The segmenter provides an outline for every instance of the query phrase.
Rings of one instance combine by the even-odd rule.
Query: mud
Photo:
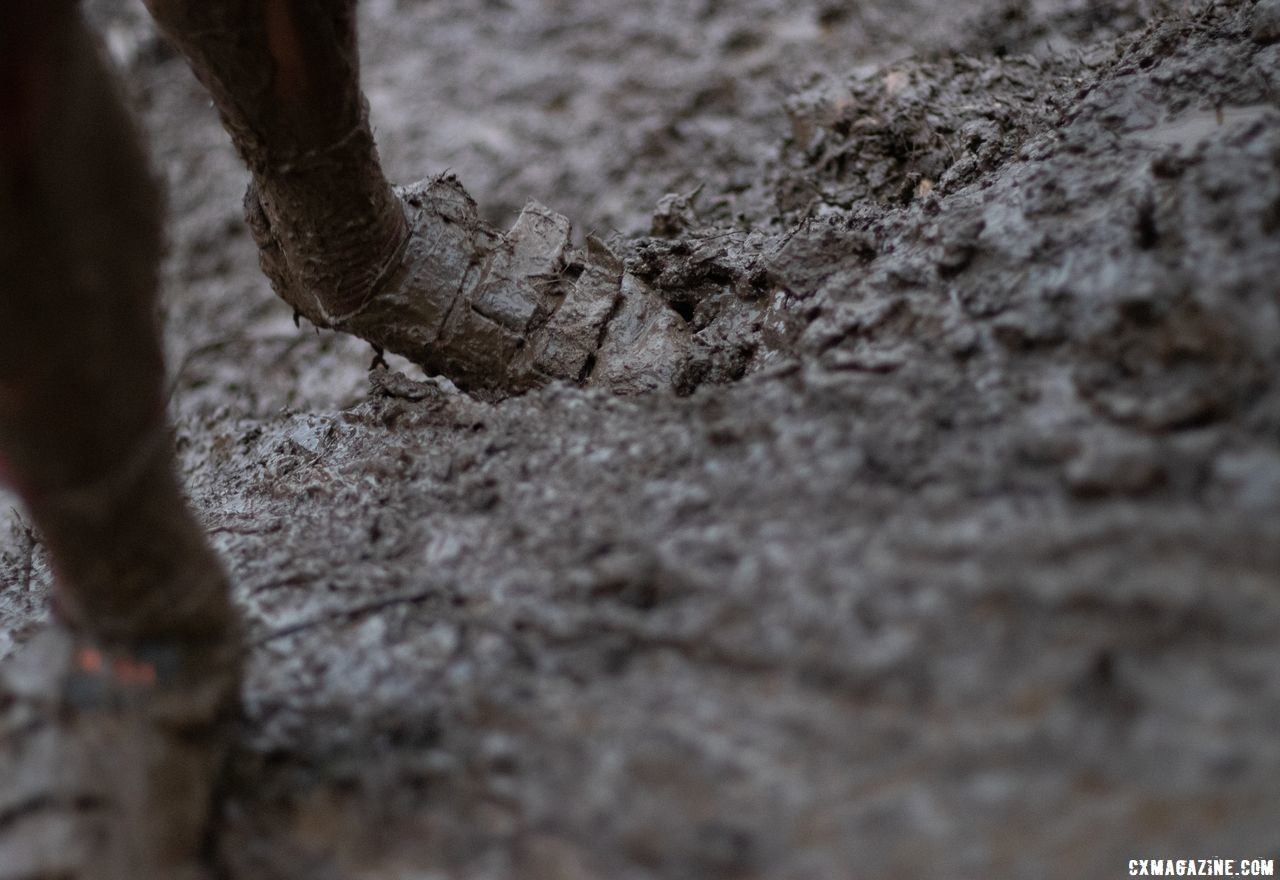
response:
[[[130,8],[94,5],[127,72],[171,196],[166,307],[175,421],[186,486],[231,574],[252,635],[246,718],[217,840],[230,878],[735,878],[1113,876],[1132,858],[1280,857],[1280,743],[1280,384],[1280,47],[1274,2],[766,2],[365,0],[363,65],[382,153],[399,181],[455,172],[499,229],[536,198],[603,240],[686,321],[693,351],[675,389],[623,396],[560,384],[491,404],[406,367],[367,373],[370,351],[347,337],[298,331],[261,276],[238,210],[244,177],[196,84]],[[3,545],[0,651],[39,628],[51,573],[38,540],[15,518]]]

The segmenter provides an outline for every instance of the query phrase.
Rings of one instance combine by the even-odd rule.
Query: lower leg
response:
[[[355,0],[145,0],[152,14],[207,88],[253,179],[244,205],[264,269],[277,294],[316,325],[349,332],[451,379],[466,390],[498,397],[559,379],[629,391],[671,384],[688,343],[688,330],[644,284],[624,274],[622,264],[597,241],[583,254],[570,248],[568,220],[536,205],[529,206],[506,236],[484,224],[468,194],[453,180],[436,180],[394,191],[382,173],[359,84]]]
[[[9,0],[0,6],[0,435],[5,477],[18,488],[50,551],[56,573],[58,614],[69,627],[44,633],[5,666],[0,710],[0,872],[6,876],[117,880],[143,877],[202,879],[201,855],[234,703],[238,650],[225,580],[184,500],[174,473],[163,411],[163,372],[153,310],[160,245],[159,198],[110,76],[70,0]]]
[[[213,100],[239,154],[253,176],[251,195],[264,268],[283,299],[318,326],[331,326],[362,305],[404,241],[408,231],[403,208],[382,172],[359,85],[355,0],[145,0],[161,30],[186,57]]]
[[[0,77],[7,118],[0,141],[0,452],[9,478],[23,497],[50,550],[57,572],[59,609],[68,622],[100,639],[124,643],[143,638],[223,638],[233,622],[224,579],[185,503],[174,475],[164,415],[163,370],[154,312],[157,265],[160,253],[160,201],[132,127],[90,35],[67,0],[14,0],[0,14],[5,62]]]

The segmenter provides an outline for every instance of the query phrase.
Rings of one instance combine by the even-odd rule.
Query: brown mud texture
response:
[[[88,4],[125,74],[170,196],[170,249],[164,272],[172,406],[185,486],[230,574],[251,633],[245,717],[215,836],[226,877],[289,880],[356,878],[813,878],[1117,876],[1135,857],[1280,857],[1280,280],[1280,3],[1137,0],[865,0],[364,0],[363,76],[388,174],[403,183],[455,173],[499,230],[533,199],[575,220],[577,247],[591,235],[670,307],[688,341],[673,387],[626,394],[557,382],[502,401],[476,398],[399,360],[368,373],[369,348],[350,337],[298,329],[263,277],[239,208],[245,177],[201,90],[132,4]],[[42,628],[51,575],[41,542],[15,511],[1,543],[0,654]]]

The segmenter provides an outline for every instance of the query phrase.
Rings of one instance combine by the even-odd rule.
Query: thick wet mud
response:
[[[1280,9],[1275,2],[766,2],[365,0],[364,73],[383,155],[402,182],[452,170],[500,229],[534,198],[603,240],[685,321],[693,349],[672,390],[623,395],[559,384],[491,404],[397,362],[368,374],[369,349],[346,337],[297,330],[266,284],[239,212],[244,176],[198,87],[131,7],[94,6],[130,81],[172,203],[165,303],[177,438],[187,486],[231,575],[252,636],[246,717],[219,836],[228,876],[248,878],[737,878],[1111,876],[1137,857],[1279,857],[1280,411]],[[0,652],[38,629],[51,575],[38,539],[16,517],[3,540]]]

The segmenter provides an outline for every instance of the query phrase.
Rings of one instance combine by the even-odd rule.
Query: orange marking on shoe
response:
[[[156,680],[156,670],[150,663],[138,662],[125,658],[117,658],[113,664],[113,677],[122,684],[146,686],[153,685]]]
[[[269,51],[276,64],[275,78],[273,86],[276,96],[287,101],[297,100],[306,90],[306,65],[300,39],[290,13],[290,0],[264,0],[266,29]]]
[[[76,657],[76,664],[81,671],[91,674],[96,674],[102,671],[103,665],[103,657],[100,651],[90,648],[83,648],[78,651]]]
[[[138,679],[139,683],[149,686],[155,685],[157,678],[157,673],[156,669],[153,665],[149,664],[139,664],[138,671]]]

